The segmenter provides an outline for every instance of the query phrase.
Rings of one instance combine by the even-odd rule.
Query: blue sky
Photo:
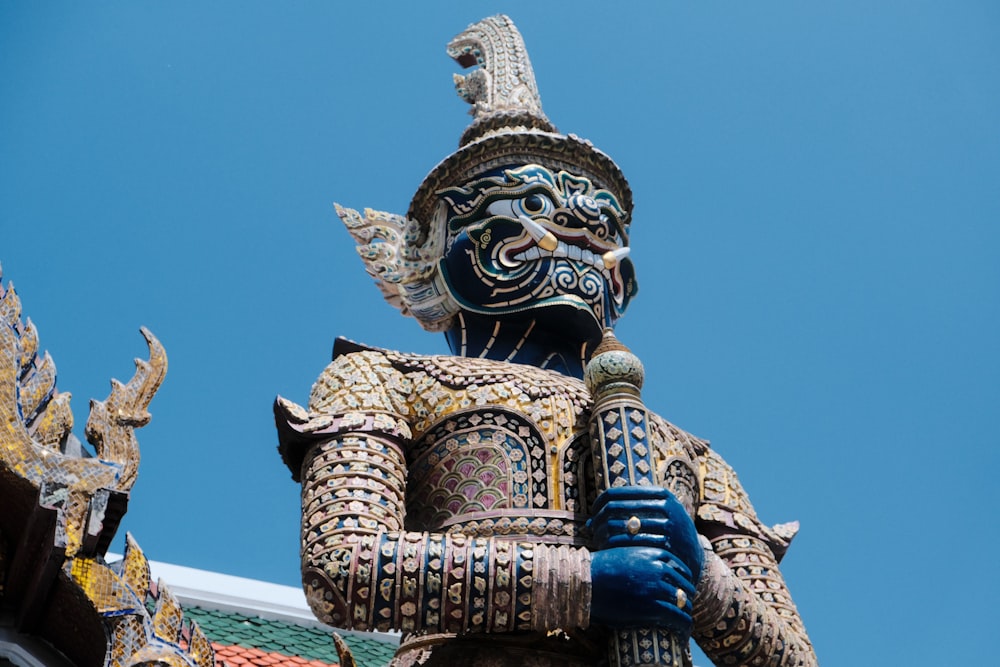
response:
[[[270,405],[276,393],[303,403],[338,334],[386,348],[445,353],[444,337],[426,333],[381,301],[332,210],[332,202],[403,213],[426,171],[454,149],[469,117],[453,90],[445,43],[469,23],[501,10],[512,16],[526,38],[547,115],[562,130],[588,138],[618,161],[636,193],[632,244],[641,290],[618,332],[647,365],[646,401],[655,411],[711,442],[738,471],[764,521],[803,523],[782,567],[823,664],[988,664],[998,577],[995,561],[1000,377],[1000,4],[933,2],[864,3],[368,3],[1,3],[0,12],[0,262],[58,365],[60,389],[72,392],[81,437],[88,398],[106,398],[109,377],[130,378],[132,357],[145,354],[138,326],[148,326],[166,346],[171,367],[140,438],[144,460],[124,525],[153,559],[293,585],[298,582],[298,490],[278,457]]]

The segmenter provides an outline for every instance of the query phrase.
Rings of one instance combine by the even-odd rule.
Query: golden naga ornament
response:
[[[0,404],[5,423],[0,435],[0,583],[0,606],[13,611],[13,629],[21,636],[41,636],[77,665],[116,667],[162,664],[174,667],[213,667],[214,655],[210,642],[195,623],[185,623],[181,609],[165,584],[151,586],[148,561],[130,535],[122,562],[109,564],[104,558],[125,509],[139,466],[139,449],[134,430],[149,422],[148,407],[167,370],[167,358],[161,343],[146,329],[141,330],[149,347],[149,360],[136,359],[136,374],[125,385],[113,379],[111,393],[105,401],[92,401],[85,436],[95,452],[91,456],[73,434],[69,395],[56,389],[56,367],[49,353],[40,353],[38,334],[30,319],[21,320],[21,302],[12,285],[0,287]]]

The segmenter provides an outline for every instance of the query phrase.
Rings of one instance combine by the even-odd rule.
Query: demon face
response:
[[[612,192],[596,188],[590,180],[563,171],[555,172],[535,164],[495,170],[460,187],[448,188],[439,193],[448,210],[447,244],[440,268],[449,291],[464,311],[501,320],[533,320],[544,329],[583,341],[598,339],[603,328],[614,326],[637,290],[632,262],[627,259],[628,241],[625,213]]]

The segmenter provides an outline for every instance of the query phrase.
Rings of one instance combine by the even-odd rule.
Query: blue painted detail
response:
[[[516,629],[520,631],[531,631],[531,588],[533,584],[532,573],[533,559],[533,552],[520,545],[512,550],[514,567],[513,574],[517,579],[515,586],[518,593],[514,598],[514,612],[516,619]]]
[[[464,311],[499,318],[526,319],[527,312],[537,316],[536,310],[558,307],[565,311],[578,311],[589,320],[587,327],[588,337],[598,336],[605,326],[613,326],[628,304],[616,305],[600,271],[582,262],[563,257],[544,255],[530,261],[518,262],[515,267],[502,262],[498,259],[504,248],[525,237],[523,226],[518,222],[504,217],[492,216],[486,220],[458,232],[439,267],[452,296]],[[624,260],[622,270],[626,280],[635,280],[631,262]],[[561,331],[564,337],[573,330],[564,327]],[[521,244],[530,247],[525,240]]]
[[[443,581],[444,538],[440,535],[424,534],[424,553],[425,567],[422,579],[424,590],[421,596],[422,601],[421,616],[424,627],[437,627],[440,622],[440,605]]]
[[[379,588],[371,593],[373,600],[373,620],[375,627],[381,631],[385,628],[394,627],[398,620],[395,616],[395,611],[397,604],[397,591],[395,573],[398,559],[397,552],[399,544],[397,539],[390,540],[383,532],[376,543],[374,558],[377,575],[375,579]]]
[[[668,490],[657,487],[628,486],[609,489],[598,496],[588,527],[592,536],[592,622],[615,627],[661,627],[689,636],[691,631],[691,604],[705,559],[693,522],[682,505]],[[634,535],[628,531],[629,521],[636,519],[640,525]],[[683,605],[677,606],[678,588],[684,592]]]
[[[464,311],[461,315],[461,325],[445,332],[449,347],[456,356],[477,356],[534,366],[582,379],[585,360],[599,341],[599,336],[582,335],[575,337],[553,333],[551,329],[557,325],[569,332],[584,334],[593,328],[593,318],[589,313],[574,307],[553,305],[542,312],[528,312],[523,320],[515,314],[503,319]]]
[[[492,579],[491,566],[491,548],[488,538],[475,538],[470,551],[469,569],[470,569],[468,581],[470,585],[469,607],[466,614],[467,629],[474,631],[482,631],[486,629],[487,621],[486,615],[490,612],[487,606],[487,600]]]

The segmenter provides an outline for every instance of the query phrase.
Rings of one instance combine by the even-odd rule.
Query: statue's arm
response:
[[[407,453],[412,437],[407,416],[412,414],[410,381],[381,352],[372,350],[339,354],[315,383],[307,410],[281,398],[275,404],[280,450],[295,479],[302,483],[302,541],[303,583],[311,607],[319,619],[336,626],[359,629],[448,632],[535,630],[587,626],[590,597],[590,553],[584,548],[534,543],[530,538],[479,538],[416,530],[406,523]]]
[[[406,466],[401,443],[384,435],[362,432],[347,432],[313,446],[303,462],[303,584],[310,604],[318,619],[341,628],[465,633],[566,628],[587,626],[590,604],[590,555],[587,549],[500,539],[404,530]]]
[[[705,549],[705,564],[694,604],[694,639],[716,665],[816,666],[817,659],[803,624],[779,569],[775,551],[782,552],[792,533],[783,535],[760,524],[734,473],[714,452],[709,451],[703,462],[703,469],[707,471],[696,521]]]

